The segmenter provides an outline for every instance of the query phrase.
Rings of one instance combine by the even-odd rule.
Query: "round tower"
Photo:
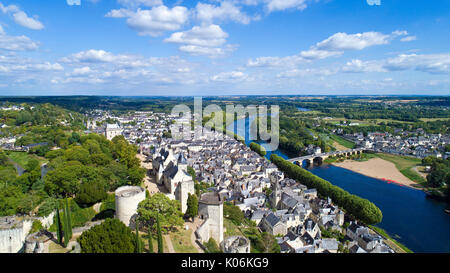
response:
[[[130,220],[133,216],[137,214],[137,210],[139,203],[145,200],[146,196],[145,191],[142,187],[134,186],[126,186],[118,188],[115,192],[116,215],[116,219],[117,218],[126,225],[130,227]]]

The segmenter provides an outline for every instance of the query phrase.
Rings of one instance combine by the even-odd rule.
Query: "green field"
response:
[[[356,144],[343,138],[336,135],[331,134],[330,137],[333,140],[339,144],[345,147],[350,149],[354,149],[356,146]]]
[[[192,230],[184,230],[184,229],[174,233],[170,233],[170,238],[172,242],[173,247],[176,253],[198,253],[197,249],[193,246],[191,242],[191,238]]]
[[[423,185],[426,181],[420,174],[416,172],[413,168],[422,164],[422,162],[420,159],[411,157],[395,155],[382,153],[380,153],[376,154],[376,156],[384,160],[394,163],[397,169],[405,176],[411,180],[415,182]]]

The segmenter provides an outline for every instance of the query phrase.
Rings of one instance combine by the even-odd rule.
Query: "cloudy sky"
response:
[[[200,1],[164,0],[0,0],[0,95],[120,95],[125,96],[184,95],[315,94],[450,94],[450,0],[419,1],[415,0],[207,0]],[[368,2],[380,3],[371,6]]]

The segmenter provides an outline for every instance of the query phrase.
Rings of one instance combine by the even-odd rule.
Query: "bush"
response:
[[[34,233],[38,232],[44,229],[43,225],[42,224],[39,220],[35,220],[34,222],[33,220],[32,227],[29,233],[31,234]]]
[[[330,197],[337,205],[362,222],[366,224],[375,224],[381,222],[382,218],[382,212],[377,206],[368,200],[364,199],[352,194],[309,172],[300,167],[274,154],[271,157],[271,161],[276,165],[288,176],[293,179],[294,179],[310,188],[316,188],[319,194],[326,197]]]
[[[81,236],[76,240],[80,243],[82,253],[134,253],[136,250],[136,243],[135,236],[129,228],[118,219],[108,219],[100,225],[94,227],[87,231],[83,232]]]
[[[206,249],[205,253],[221,253],[221,251],[216,241],[212,238],[210,238],[209,241],[204,244],[204,245]]]

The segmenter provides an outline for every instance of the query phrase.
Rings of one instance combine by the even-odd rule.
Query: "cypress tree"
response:
[[[63,220],[64,240],[64,247],[67,247],[69,240],[70,240],[69,235],[69,230],[67,216],[67,207],[65,206],[63,206],[63,210],[64,214]]]
[[[139,233],[139,222],[140,221],[136,220],[135,228],[136,234],[136,253],[141,253],[142,251],[142,250]]]
[[[158,249],[158,253],[164,253],[163,242],[163,240],[161,230],[159,219],[159,216],[157,216],[157,229]]]
[[[68,228],[69,234],[69,238],[72,238],[72,229],[71,214],[70,205],[67,199],[66,198],[66,203],[67,209],[66,207],[67,213]]]
[[[149,253],[154,253],[153,248],[153,244],[152,235],[151,226],[149,226],[148,229],[148,239],[149,249]]]
[[[57,237],[58,243],[62,244],[62,230],[60,217],[59,208],[59,203],[57,204],[56,213],[56,221],[57,233]]]

